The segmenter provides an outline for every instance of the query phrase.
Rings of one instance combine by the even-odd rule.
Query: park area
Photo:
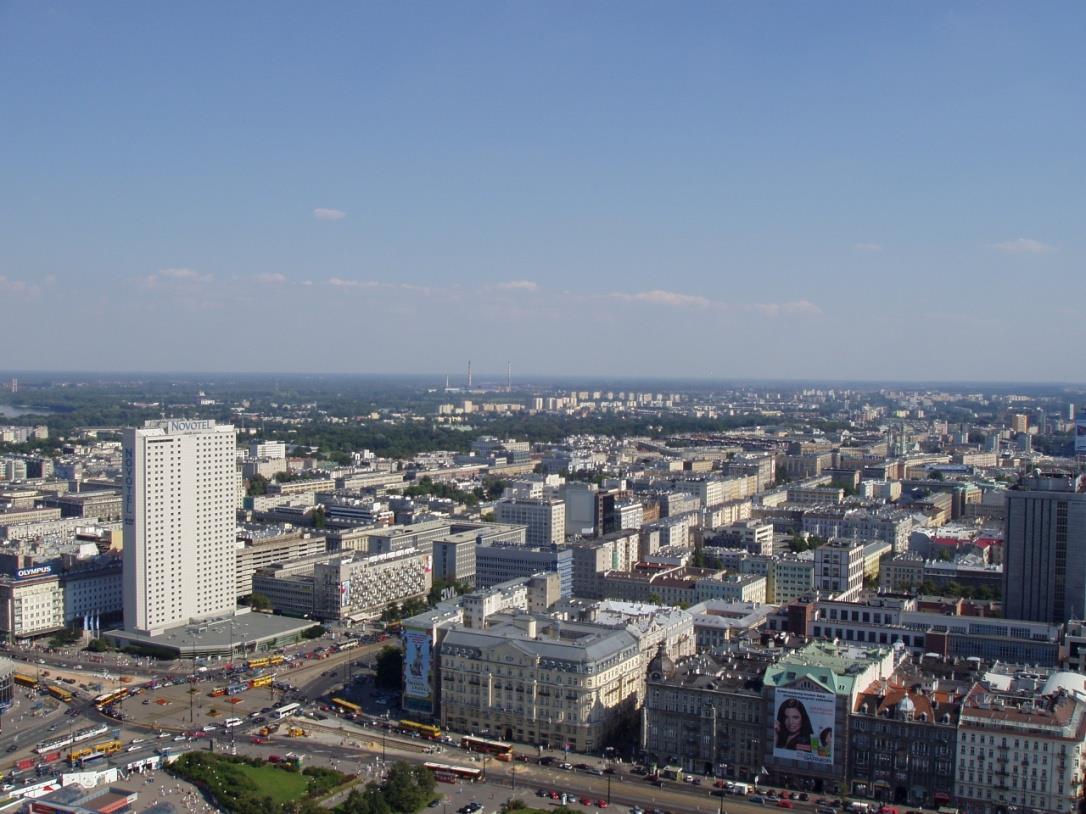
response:
[[[171,772],[197,786],[215,802],[220,809],[235,814],[291,814],[295,812],[320,811],[314,801],[353,778],[326,768],[312,767],[302,770],[296,762],[267,763],[258,759],[213,754],[208,752],[189,752],[170,765]]]

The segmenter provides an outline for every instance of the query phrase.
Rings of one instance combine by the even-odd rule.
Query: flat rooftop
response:
[[[204,655],[229,655],[231,650],[250,649],[267,644],[294,639],[303,631],[319,623],[313,620],[251,612],[228,617],[221,617],[180,625],[153,636],[126,631],[107,631],[105,635],[125,643],[160,649],[173,653],[182,658]]]

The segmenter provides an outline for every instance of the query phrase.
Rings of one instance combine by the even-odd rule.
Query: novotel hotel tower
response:
[[[230,425],[217,425],[214,421],[170,419],[146,422],[145,427],[125,430],[123,446],[123,501],[124,535],[123,562],[124,623],[127,631],[150,635],[200,619],[236,611],[235,551],[236,453],[235,428]]]

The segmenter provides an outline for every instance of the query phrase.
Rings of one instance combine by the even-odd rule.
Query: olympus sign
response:
[[[16,570],[16,577],[19,579],[23,579],[40,576],[43,576],[52,574],[52,567],[49,565],[40,566],[20,569]]]

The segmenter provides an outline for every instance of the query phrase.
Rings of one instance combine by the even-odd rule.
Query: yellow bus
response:
[[[342,713],[359,714],[362,712],[362,708],[358,705],[341,698],[335,697],[331,699],[331,704],[339,709]]]
[[[269,665],[270,659],[267,657],[260,657],[262,658],[250,659],[247,663],[248,669],[260,669]]]
[[[71,703],[73,695],[70,691],[56,685],[48,685],[47,690],[50,695],[59,700],[65,703]]]
[[[91,746],[87,746],[71,750],[68,757],[70,762],[75,763],[79,761],[97,757],[113,755],[121,751],[123,747],[122,741],[116,740],[108,740]]]
[[[275,675],[266,675],[254,678],[249,681],[249,687],[254,688],[265,687],[271,685],[275,679]]]
[[[398,727],[407,734],[417,734],[425,738],[432,740],[440,739],[442,733],[439,727],[408,720],[401,720]]]
[[[268,662],[269,665],[278,665],[284,663],[285,659],[283,655],[276,654],[269,657]]]
[[[127,688],[121,688],[116,691],[104,694],[97,697],[94,702],[97,708],[101,710],[117,702],[122,700],[128,696],[129,692]]]
[[[16,672],[14,675],[14,679],[15,683],[24,686],[35,688],[38,686],[38,682],[36,678],[29,675]]]
[[[121,741],[117,740],[109,740],[95,745],[94,750],[104,755],[112,755],[122,750],[123,746]]]

